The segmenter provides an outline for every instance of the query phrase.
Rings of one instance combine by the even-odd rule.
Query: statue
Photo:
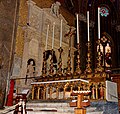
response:
[[[104,99],[104,88],[102,84],[100,84],[100,89],[99,87],[100,95],[100,99]]]
[[[27,72],[29,76],[34,76],[32,75],[36,72],[35,71],[33,64],[33,61],[30,61],[30,63],[27,68]]]
[[[52,14],[57,17],[59,16],[59,7],[61,6],[60,2],[56,1],[56,3],[53,3],[51,7],[51,14]]]
[[[33,59],[29,59],[28,62],[27,71],[26,75],[25,84],[27,84],[27,82],[28,76],[30,78],[34,77],[36,72],[35,71],[35,63]],[[31,80],[30,82],[30,79],[28,83],[31,83],[33,81]]]
[[[95,90],[95,85],[93,85],[92,90],[92,99],[95,99],[96,90],[95,92],[96,88]]]
[[[107,67],[111,66],[112,62],[112,59],[110,49],[107,49],[107,52],[105,56],[106,64]]]

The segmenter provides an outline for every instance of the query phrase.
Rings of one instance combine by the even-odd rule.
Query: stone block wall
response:
[[[11,0],[13,1],[7,0],[0,0],[0,108],[2,108],[4,104],[5,99],[5,95],[7,91],[6,88],[8,87],[7,83],[7,79],[9,79],[10,73],[12,67],[13,53],[14,47],[15,33],[17,21],[16,20],[18,9],[19,1],[17,0]]]

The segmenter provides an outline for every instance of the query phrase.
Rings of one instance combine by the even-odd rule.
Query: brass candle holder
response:
[[[53,65],[53,58],[54,50],[52,48],[51,52],[51,56],[50,63],[49,75],[52,76],[53,76],[54,72]]]
[[[72,74],[71,71],[71,58],[70,53],[71,51],[69,46],[68,58],[67,65],[67,69],[66,73],[67,75],[71,75]]]
[[[97,62],[97,66],[95,70],[95,73],[103,72],[104,69],[103,68],[101,64],[101,53],[100,44],[100,40],[97,41],[99,42],[97,42],[99,47],[98,51],[97,54],[98,52]]]
[[[58,68],[57,75],[62,76],[62,57],[61,57],[63,50],[61,46],[58,50],[60,54],[59,57]]]
[[[46,55],[46,51],[44,51],[43,56],[43,63],[42,72],[42,76],[45,77],[47,76],[47,66]]]
[[[80,44],[78,42],[77,47],[77,64],[75,72],[75,75],[77,75],[81,74],[80,61]]]
[[[90,47],[91,45],[89,40],[87,44],[88,49],[87,56],[87,63],[86,68],[84,73],[87,74],[88,74],[92,73],[91,64],[91,59],[90,54],[91,56]]]

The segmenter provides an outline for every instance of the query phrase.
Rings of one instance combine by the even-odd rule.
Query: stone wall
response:
[[[0,108],[2,108],[5,100],[5,94],[7,85],[8,87],[7,82],[7,80],[9,77],[12,66],[13,51],[14,49],[15,31],[16,25],[15,23],[17,14],[16,16],[16,14],[19,1],[17,0],[11,0],[13,1],[7,0],[0,0]]]
[[[12,76],[12,78],[25,78],[26,74],[27,62],[28,59],[32,58],[37,62],[36,67],[37,65],[38,74],[39,76],[41,71],[42,65],[40,61],[42,61],[42,57],[44,46],[42,39],[44,40],[46,35],[46,29],[44,29],[44,23],[43,18],[45,18],[44,15],[48,16],[50,15],[46,14],[44,10],[50,10],[51,5],[54,3],[52,0],[45,0],[47,1],[39,0],[32,0],[30,4],[30,8],[32,8],[29,10],[29,4],[30,3],[25,0],[20,0],[19,11],[18,13],[19,17],[17,30],[16,39],[15,49],[14,60]],[[69,23],[67,23],[63,22],[63,24],[67,26],[67,31],[69,28],[68,24],[69,25],[74,25],[74,21],[74,16],[71,14],[61,6],[60,7],[60,14],[65,18],[64,20]],[[57,24],[58,26],[60,23],[61,22],[57,21],[56,17],[52,17],[51,15],[51,19],[55,20]],[[15,83],[18,85],[21,87],[22,86],[18,83],[24,82],[24,81],[20,79]],[[30,20],[29,21],[29,26],[28,23],[28,17],[31,16]],[[29,14],[28,11],[31,12],[32,10],[33,14]],[[30,45],[28,45],[28,42],[31,42]],[[30,52],[35,52],[31,54],[30,53]],[[64,30],[62,31],[67,32],[66,30],[64,31]],[[57,45],[56,43],[55,41],[55,45]],[[49,45],[48,43],[48,47],[50,47]],[[32,46],[32,48],[29,47]],[[29,49],[31,51],[28,51]],[[73,21],[69,21],[72,20],[73,20]],[[51,32],[50,35],[51,37]],[[34,50],[36,49],[37,51]],[[59,26],[57,27],[59,28]],[[43,34],[42,32],[43,30]],[[33,45],[34,43],[34,47]],[[27,51],[25,51],[26,49]],[[51,26],[52,28],[52,25]],[[25,70],[22,70],[23,69]]]

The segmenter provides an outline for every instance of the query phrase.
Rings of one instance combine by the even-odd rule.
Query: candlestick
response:
[[[87,22],[88,34],[88,43],[90,41],[89,32],[89,11],[87,11]]]
[[[78,42],[77,47],[77,61],[76,59],[77,63],[75,73],[75,75],[78,75],[78,77],[80,73],[81,75],[80,61],[81,63],[80,58],[80,44]]]
[[[98,7],[98,39],[100,39],[100,7]]]
[[[48,24],[47,29],[46,40],[45,50],[47,50],[47,46],[48,36],[49,29],[49,25]]]
[[[79,43],[79,21],[78,14],[76,15],[77,21],[77,43]]]
[[[86,68],[84,72],[85,74],[89,74],[92,73],[91,64],[91,55],[90,57],[91,53],[90,49],[91,45],[89,40],[87,44],[88,48],[87,57],[87,61]],[[88,77],[92,76],[90,75],[86,76]]]
[[[62,26],[63,20],[61,20],[61,25],[60,36],[60,48],[62,45]]]
[[[47,52],[45,51],[43,54],[43,60],[42,73],[42,77],[46,77],[47,75],[47,70],[46,65],[47,67],[46,55]]]
[[[53,49],[51,51],[51,55],[50,64],[49,75],[52,76],[53,76],[54,72],[53,63],[53,57],[54,53],[55,53]]]
[[[52,41],[52,50],[54,46],[54,34],[55,22],[53,24],[53,30]]]
[[[56,76],[62,76],[62,54],[63,50],[61,46],[58,50],[59,52],[59,56],[58,69],[57,73],[58,75]]]
[[[98,43],[97,41],[99,48],[97,52],[98,56],[97,57],[97,65],[95,69],[95,73],[102,72],[104,71],[102,70],[104,70],[102,66],[101,61],[102,57],[101,59],[101,55],[100,42],[101,44],[100,39],[98,39]]]
[[[67,65],[67,69],[66,73],[67,75],[71,75],[72,74],[71,71],[71,57],[70,52],[71,54],[71,48],[69,46],[68,58]]]

